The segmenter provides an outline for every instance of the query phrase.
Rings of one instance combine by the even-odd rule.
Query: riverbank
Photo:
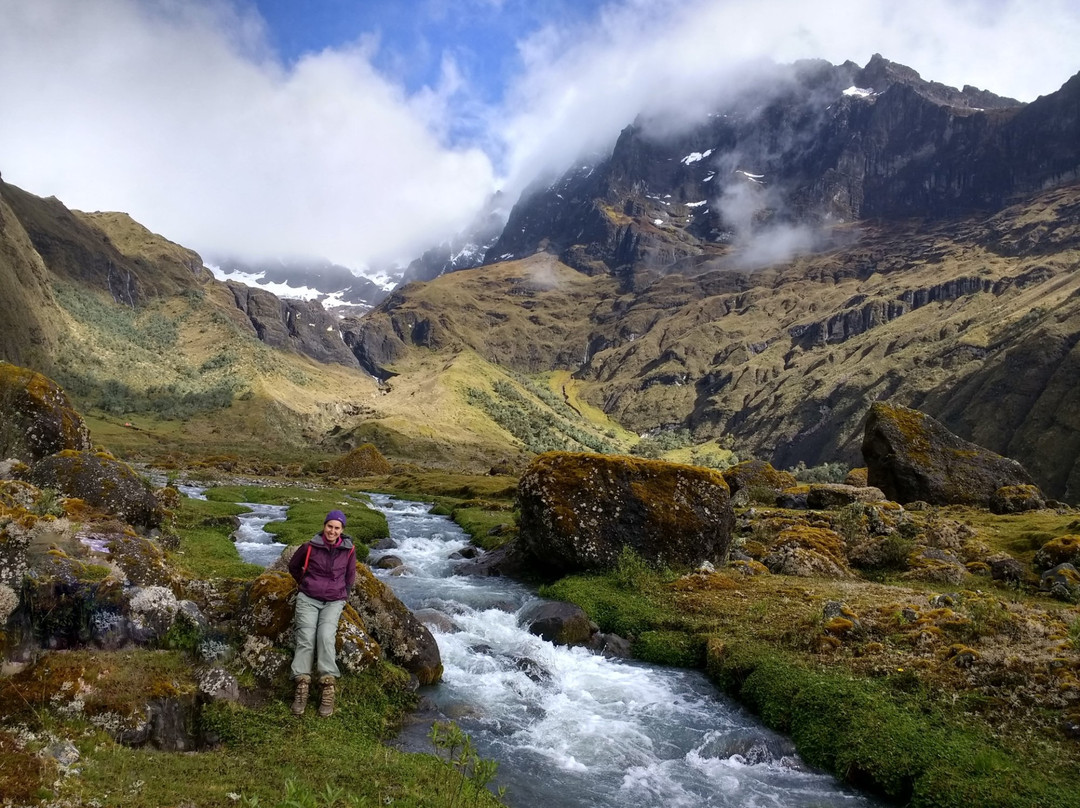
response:
[[[608,574],[568,577],[542,589],[544,595],[578,604],[605,630],[631,637],[636,658],[703,669],[717,685],[755,711],[770,726],[792,737],[800,754],[810,762],[861,788],[910,806],[1080,806],[1080,748],[1060,725],[1060,711],[1050,709],[1072,685],[1078,650],[1076,609],[1030,598],[1016,591],[955,589],[943,596],[940,587],[766,575],[746,576],[729,570],[680,576],[632,564]]]

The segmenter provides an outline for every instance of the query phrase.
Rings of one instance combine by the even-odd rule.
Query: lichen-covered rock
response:
[[[994,494],[1003,486],[1032,485],[1031,477],[1021,464],[962,439],[952,433],[936,420],[916,410],[877,402],[871,406],[865,429],[862,450],[867,467],[869,485],[879,487],[889,499],[902,503],[920,500],[937,505],[972,505],[988,508]]]
[[[1072,563],[1063,563],[1045,571],[1042,575],[1040,581],[1040,589],[1061,600],[1072,602],[1080,601],[1080,573]]]
[[[900,577],[904,580],[914,580],[949,584],[954,585],[962,583],[966,578],[969,572],[966,566],[957,558],[950,553],[939,548],[922,548],[910,556],[909,564],[910,570]]]
[[[846,476],[844,482],[847,485],[858,487],[864,487],[868,486],[868,470],[864,467],[851,469]]]
[[[197,672],[198,693],[202,700],[212,702],[238,702],[240,697],[239,684],[236,677],[223,668],[215,666]]]
[[[360,477],[390,474],[392,470],[391,464],[373,444],[367,443],[352,450],[341,458],[333,462],[330,467],[330,472],[335,475],[343,477]]]
[[[34,466],[31,473],[31,481],[40,487],[54,488],[67,496],[80,498],[91,505],[102,509],[133,525],[151,528],[160,526],[163,518],[163,510],[145,482],[127,465],[104,453],[85,451],[66,450],[41,459]]]
[[[137,586],[171,586],[173,575],[162,551],[154,542],[142,537],[125,533],[103,534],[102,539],[110,553],[111,560],[127,577],[130,584]]]
[[[388,586],[374,576],[366,565],[358,564],[357,578],[347,602],[356,610],[364,625],[389,659],[416,676],[421,685],[433,684],[441,678],[443,670],[439,649],[431,633],[396,596]]]
[[[30,509],[39,499],[42,492],[36,486],[21,480],[13,480],[5,479],[0,481],[0,504],[12,508]]]
[[[1042,493],[1036,485],[1006,485],[995,491],[990,500],[989,505],[990,510],[996,514],[1009,514],[1041,509],[1046,507],[1046,501]]]
[[[879,488],[867,486],[859,487],[845,484],[825,483],[815,483],[810,485],[807,497],[807,505],[810,509],[819,510],[836,510],[857,502],[868,503],[885,501],[885,495]]]
[[[0,626],[2,626],[19,605],[19,598],[16,591],[6,584],[0,583]]]
[[[12,510],[0,506],[0,583],[18,589],[28,569],[27,554],[35,518],[22,509]]]
[[[1037,570],[1045,570],[1063,563],[1070,563],[1074,565],[1080,563],[1080,535],[1070,534],[1052,539],[1045,543],[1036,553],[1033,560],[1033,564]]]
[[[369,634],[361,618],[351,606],[346,605],[339,626],[336,642],[338,661],[345,670],[352,674],[359,674],[376,664],[382,655],[382,648]]]
[[[35,371],[0,362],[0,458],[14,457],[32,464],[40,459],[64,450],[90,450],[92,446],[89,433],[82,419],[72,406],[65,392],[51,380]]]
[[[587,645],[595,629],[587,614],[580,607],[573,604],[560,602],[537,602],[526,608],[519,617],[520,623],[527,628],[529,632],[557,645],[573,646]]]
[[[161,639],[171,627],[178,610],[178,603],[174,594],[169,588],[162,586],[137,587],[132,593],[128,606],[128,617],[132,624],[132,639],[141,644],[151,644]]]
[[[288,572],[269,571],[259,576],[252,582],[240,620],[241,630],[245,633],[268,638],[276,642],[292,627],[297,589],[295,582]]]
[[[754,492],[764,497],[767,493],[771,502],[779,492],[798,485],[798,481],[793,474],[775,469],[769,463],[756,459],[742,462],[723,471],[722,475],[729,488],[732,497],[740,491]]]
[[[269,638],[253,635],[246,635],[239,656],[241,662],[249,668],[257,679],[264,683],[273,683],[285,674],[291,660],[291,655],[283,649],[276,647]]]
[[[536,456],[519,482],[520,530],[516,543],[524,560],[549,575],[612,568],[625,547],[630,548],[650,562],[678,567],[695,567],[706,561],[725,564],[734,520],[728,487],[720,473],[710,469],[636,458],[580,453],[552,452]]]
[[[788,545],[771,553],[764,559],[764,565],[774,574],[801,577],[841,578],[851,577],[850,573],[829,557],[816,551],[802,547]]]

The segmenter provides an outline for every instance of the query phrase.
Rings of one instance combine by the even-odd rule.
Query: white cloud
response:
[[[496,184],[494,160],[511,197],[540,170],[562,170],[587,150],[604,148],[641,112],[663,115],[672,124],[705,113],[723,93],[742,87],[770,58],[782,63],[809,56],[865,64],[874,52],[919,70],[925,78],[957,86],[970,84],[1025,100],[1055,90],[1078,69],[1075,44],[1080,38],[1080,9],[1074,0],[1042,0],[1035,12],[1026,0],[624,0],[607,3],[590,26],[551,24],[520,42],[522,66],[500,109],[485,108],[453,54],[443,56],[440,81],[412,95],[371,65],[376,48],[389,47],[372,35],[347,48],[329,49],[286,66],[270,52],[264,23],[244,0],[0,0],[0,166],[5,178],[36,194],[54,194],[73,208],[126,210],[153,230],[200,250],[281,256],[316,254],[353,267],[410,257],[468,223]],[[518,21],[509,0],[475,0],[476,5]],[[453,8],[446,0],[434,0],[416,12]],[[466,135],[474,148],[446,145]]]
[[[662,115],[675,122],[704,114],[721,95],[745,84],[764,68],[764,59],[784,63],[803,58],[823,58],[836,64],[851,60],[863,66],[875,52],[920,71],[923,78],[959,87],[968,84],[1026,101],[1059,88],[1080,66],[1075,45],[1080,39],[1080,7],[1072,0],[1044,0],[1035,11],[1027,0],[809,0],[624,0],[606,5],[596,25],[585,31],[550,25],[520,45],[527,70],[510,95],[512,104],[502,130],[510,148],[506,169],[510,191],[518,190],[539,171],[564,168],[579,154],[610,145],[617,133],[641,112]]]
[[[310,55],[286,70],[267,53],[262,20],[217,0],[96,0],[92,3],[63,0],[0,0],[0,104],[6,122],[0,130],[0,167],[6,179],[34,193],[56,195],[72,208],[125,210],[156,231],[196,249],[265,255],[318,255],[355,268],[374,261],[411,258],[434,237],[449,235],[465,224],[494,187],[489,159],[478,149],[449,149],[437,138],[435,121],[447,108],[438,98],[453,91],[456,78],[449,64],[444,87],[413,100],[371,68],[371,44]]]

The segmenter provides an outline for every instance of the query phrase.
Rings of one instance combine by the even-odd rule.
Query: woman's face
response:
[[[326,539],[332,543],[336,543],[340,537],[343,531],[343,526],[341,522],[335,519],[330,519],[324,525],[323,534]]]

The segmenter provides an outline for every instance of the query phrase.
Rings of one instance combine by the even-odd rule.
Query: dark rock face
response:
[[[674,566],[695,566],[705,561],[725,563],[734,521],[728,486],[719,473],[709,469],[634,458],[589,454],[550,452],[535,458],[520,480],[518,494],[521,512],[517,549],[528,565],[549,574],[613,568],[623,548],[630,548],[649,561]]]
[[[81,417],[73,408],[65,392],[51,380],[32,370],[0,362],[0,455],[4,458],[14,457],[32,464],[42,458],[64,450],[84,451],[92,448],[89,433]]]
[[[319,302],[284,300],[263,290],[228,281],[227,285],[232,292],[237,308],[247,316],[259,339],[272,347],[297,352],[321,362],[357,367],[358,361],[344,341],[337,320],[323,309]]]
[[[996,454],[956,436],[934,419],[916,410],[877,402],[872,405],[866,424],[862,449],[870,485],[881,489],[890,499],[903,503],[920,500],[937,505],[961,504],[988,507],[1001,486],[1031,485],[1031,477],[1017,461]]]
[[[31,481],[40,487],[54,488],[67,496],[79,498],[94,506],[115,514],[131,524],[151,528],[160,526],[164,515],[156,498],[144,482],[130,467],[108,455],[85,451],[66,450],[38,461],[31,470]]]
[[[849,221],[866,217],[947,216],[964,211],[996,209],[1018,195],[1076,179],[1080,171],[1080,114],[1076,113],[1080,76],[1071,80],[1058,92],[1027,105],[966,86],[962,91],[922,79],[915,71],[875,55],[863,69],[850,62],[837,66],[814,60],[775,69],[739,96],[728,98],[704,123],[675,137],[642,120],[624,130],[610,156],[571,169],[555,183],[539,183],[515,206],[501,237],[487,252],[486,263],[526,256],[540,248],[559,254],[566,263],[588,273],[650,266],[650,271],[689,266],[709,255],[713,245],[735,242],[751,228],[797,222]],[[840,337],[852,324],[832,324],[832,333]],[[890,313],[861,312],[862,319]]]

